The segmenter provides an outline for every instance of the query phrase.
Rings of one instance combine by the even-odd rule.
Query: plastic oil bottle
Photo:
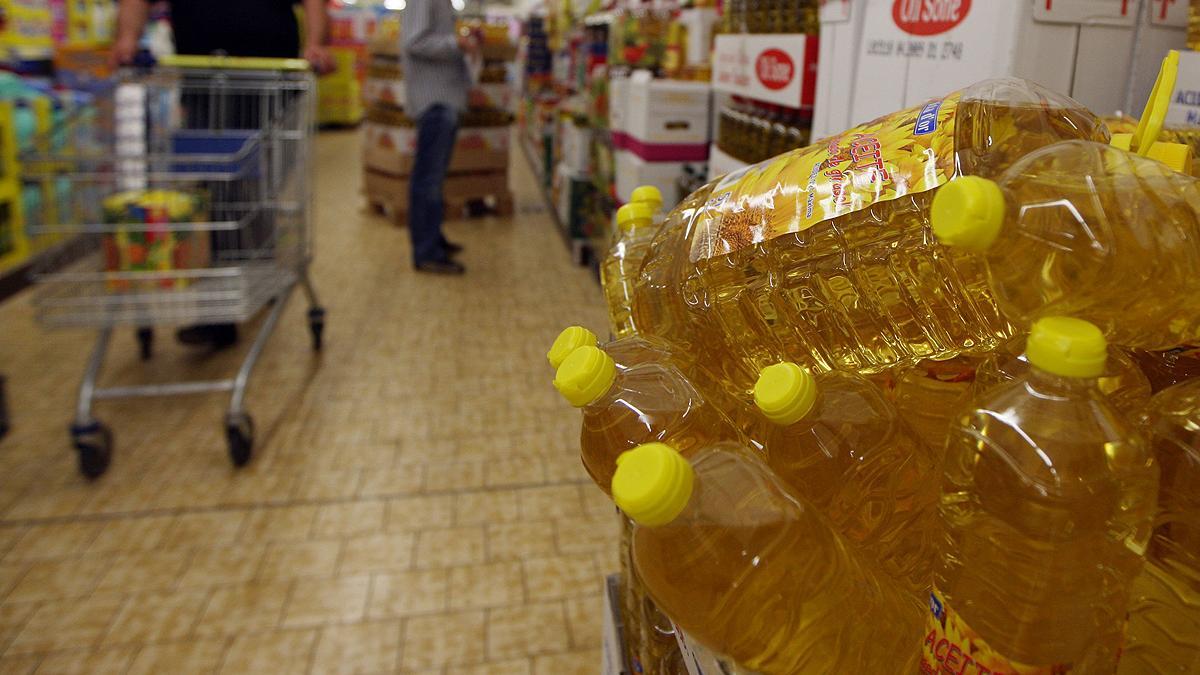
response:
[[[726,335],[730,351],[721,355],[720,362],[742,364],[725,372],[730,388],[747,389],[772,353],[818,370],[850,370],[866,374],[913,364],[922,359],[947,359],[960,353],[985,351],[1010,335],[1011,328],[999,315],[987,287],[983,266],[972,255],[938,246],[930,233],[930,202],[956,173],[993,175],[1029,151],[1065,138],[1109,139],[1105,126],[1082,105],[1021,79],[987,80],[958,93],[892,115],[727,176],[712,186],[685,239],[671,254],[687,259],[674,286],[683,289],[699,331]]]
[[[1143,673],[1200,673],[1200,380],[1192,380],[1156,394],[1147,408],[1146,420],[1156,458],[1162,471],[1159,505],[1145,566],[1134,584],[1129,627],[1120,670],[1121,675],[1139,675]]]
[[[556,370],[571,352],[580,347],[586,346],[599,347],[611,357],[618,369],[624,369],[644,363],[672,363],[673,356],[668,345],[655,338],[636,335],[617,339],[602,345],[595,333],[582,326],[574,325],[563,329],[555,339],[546,355],[550,366]]]
[[[637,447],[621,456],[611,491],[618,506],[638,524],[633,540],[634,563],[654,600],[689,636],[748,670],[769,675],[799,673],[912,673],[918,654],[912,637],[920,632],[920,609],[890,582],[876,574],[806,501],[792,494],[755,453],[737,444],[718,444],[697,450],[689,460],[665,444],[653,443]]]
[[[1107,396],[1109,402],[1131,420],[1141,413],[1149,400],[1152,386],[1137,364],[1125,351],[1118,347],[1109,345],[1104,373],[1096,381],[1098,389]],[[1024,352],[1024,339],[1016,338],[1004,344],[982,362],[976,372],[975,391],[978,396],[991,388],[1027,375],[1030,368],[1028,360]]]
[[[965,353],[942,359],[923,359],[913,366],[896,370],[890,386],[890,395],[900,415],[940,461],[950,427],[957,415],[970,401],[981,356]]]
[[[975,254],[986,267],[988,284],[1001,310],[1013,323],[1025,327],[1040,316],[1070,315],[1096,323],[1114,344],[1152,351],[1168,350],[1200,341],[1200,201],[1198,182],[1190,176],[1191,146],[1155,142],[1172,88],[1177,53],[1171,53],[1155,86],[1150,109],[1133,136],[1114,137],[1113,144],[1135,147],[1137,154],[1116,147],[1080,141],[1058,143],[1027,155],[993,181],[978,176],[955,180],[938,192],[933,205],[933,230],[939,242]]]
[[[767,464],[781,480],[821,512],[848,542],[922,603],[929,592],[936,520],[937,466],[933,451],[918,439],[875,385],[854,373],[831,372],[815,376],[795,363],[785,362],[764,369],[754,388],[754,402],[771,424],[763,437]]]
[[[1095,384],[1104,371],[1108,347],[1099,328],[1082,320],[1049,316],[1034,323],[1025,350],[1031,368],[1026,375],[985,393],[958,422],[947,443],[939,511],[945,535],[940,547],[923,646],[924,672],[961,672],[969,659],[979,672],[1062,673],[1112,673],[1118,663],[1130,587],[1141,569],[1150,534],[1159,474],[1141,434],[1111,405]]]
[[[888,581],[880,578],[804,499],[793,495],[754,453],[734,442],[699,449],[690,461],[663,443],[649,443],[622,455],[612,488],[614,500],[638,525],[634,533],[634,562],[655,602],[690,636],[744,668],[767,674],[814,673],[912,673],[918,652],[905,633],[919,631],[920,610]]]
[[[614,337],[623,337],[637,333],[630,309],[634,281],[655,233],[652,220],[654,213],[649,205],[639,202],[630,202],[617,210],[618,235],[601,266],[601,282],[610,316],[610,328]]]
[[[619,454],[637,445],[653,441],[668,441],[685,454],[712,442],[740,438],[723,413],[705,399],[680,371],[668,364],[648,363],[621,370],[617,369],[612,358],[599,348],[585,346],[572,351],[557,369],[554,385],[566,400],[582,411],[581,453],[584,466],[597,485],[608,491]]]

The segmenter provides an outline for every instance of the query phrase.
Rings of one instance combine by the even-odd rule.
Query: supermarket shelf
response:
[[[568,235],[567,229],[560,219],[554,202],[553,197],[545,185],[544,177],[541,171],[536,149],[532,147],[530,139],[522,133],[518,143],[537,180],[538,188],[551,219],[567,247],[573,261],[579,265],[586,265],[594,258],[591,245],[585,240],[574,239]]]
[[[32,255],[17,264],[4,268],[0,268],[0,303],[32,284],[32,271],[37,268],[44,260],[54,260],[65,265],[72,262],[76,259],[68,256],[73,251],[77,257],[85,253],[82,247],[73,245],[81,235],[76,235]]]

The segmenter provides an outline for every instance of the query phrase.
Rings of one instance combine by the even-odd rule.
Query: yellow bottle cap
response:
[[[662,208],[663,204],[663,198],[659,189],[652,185],[643,185],[634,189],[631,195],[631,203],[645,203],[650,205],[652,212],[656,212]]]
[[[691,464],[675,449],[665,444],[656,442],[640,445],[620,455],[616,461],[617,467],[611,483],[611,491],[614,501],[622,511],[640,525],[647,526],[665,525],[675,519],[686,506],[692,494],[694,474]]]
[[[620,207],[617,212],[617,221],[619,229],[623,231],[627,231],[632,228],[648,225],[652,223],[653,212],[650,206],[642,202],[631,202]]]
[[[790,425],[804,418],[812,409],[816,400],[818,388],[814,377],[809,371],[792,362],[783,362],[764,368],[761,372],[753,390],[755,404],[769,420],[780,425]]]
[[[564,329],[556,338],[546,355],[551,367],[557,369],[571,352],[580,347],[587,346],[595,346],[599,343],[597,336],[591,331],[581,326],[575,325]]]
[[[1192,174],[1193,153],[1190,145],[1182,143],[1155,142],[1150,147],[1146,156],[1150,158],[1163,163],[1176,172]],[[1113,134],[1109,145],[1120,150],[1130,151],[1134,134],[1126,133]]]
[[[940,187],[933,201],[931,212],[931,223],[934,234],[942,244],[978,252],[984,251],[992,245],[999,234],[1005,215],[1005,199],[998,185],[990,180],[975,176],[962,176]]]
[[[611,357],[596,346],[582,346],[572,351],[562,362],[558,368],[553,384],[563,397],[575,407],[583,407],[596,400],[608,391],[616,377],[615,363]]]
[[[1068,317],[1045,317],[1034,322],[1026,343],[1026,358],[1030,364],[1042,370],[1064,377],[1090,378],[1098,377],[1104,373],[1107,354],[1107,343],[1100,329],[1090,322]]]

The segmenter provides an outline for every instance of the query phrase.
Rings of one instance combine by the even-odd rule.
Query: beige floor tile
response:
[[[95,538],[102,525],[89,521],[34,526],[27,530],[9,550],[4,559],[8,562],[49,559],[67,557],[82,553]]]
[[[533,602],[563,598],[584,594],[595,595],[599,593],[603,583],[603,579],[596,568],[593,556],[586,554],[581,555],[559,556],[524,560],[522,564],[526,581],[529,599]]]
[[[36,602],[6,602],[0,605],[0,648],[9,645],[12,640],[21,630],[41,604]]]
[[[502,562],[475,566],[451,568],[449,582],[451,610],[473,609],[521,604],[524,600],[524,590],[520,564],[513,562]]]
[[[4,514],[5,520],[44,519],[65,517],[77,514],[86,503],[94,497],[95,491],[84,485],[72,485],[50,490],[40,489],[29,492],[21,496]]]
[[[202,548],[195,551],[186,569],[179,580],[179,587],[184,589],[208,587],[217,585],[243,583],[254,579],[267,549],[261,544],[235,544],[216,548]]]
[[[516,487],[543,484],[546,479],[544,466],[541,460],[536,458],[499,460],[487,463],[485,483],[488,487]]]
[[[532,671],[532,664],[529,658],[521,658],[512,660],[494,661],[479,665],[469,666],[454,666],[446,668],[445,675],[529,675]]]
[[[448,582],[449,572],[444,569],[379,574],[375,575],[372,582],[368,608],[368,616],[373,619],[399,617],[440,612],[446,611],[448,602]]]
[[[63,559],[38,561],[30,564],[26,572],[9,593],[5,600],[18,602],[82,597],[92,593],[109,567],[109,559],[103,556]]]
[[[431,492],[458,491],[480,489],[484,484],[484,463],[477,461],[470,462],[457,462],[430,464],[426,468],[425,489]]]
[[[178,517],[167,532],[160,546],[162,548],[180,549],[208,548],[234,544],[246,520],[247,512],[238,510],[236,511],[220,511],[184,514]]]
[[[313,665],[313,672],[334,675],[370,675],[394,672],[398,666],[401,643],[401,621],[377,621],[357,624],[326,626],[321,632]]]
[[[407,464],[379,470],[371,469],[365,471],[358,493],[365,497],[393,497],[414,494],[420,492],[424,487],[424,480],[425,468],[418,464]]]
[[[378,533],[383,530],[384,517],[386,508],[384,501],[365,501],[328,504],[323,505],[318,509],[313,533],[316,538],[341,538]]]
[[[472,526],[423,531],[418,536],[416,566],[424,568],[479,564],[485,560],[485,541],[483,526]]]
[[[6,564],[0,563],[0,598],[6,597],[11,589],[17,584],[30,566],[30,563],[18,562],[20,563]]]
[[[460,493],[456,496],[455,523],[460,526],[465,525],[512,522],[520,519],[520,511],[517,490],[488,490],[484,491]]]
[[[557,518],[581,517],[583,514],[581,501],[577,485],[562,485],[542,486],[522,489],[518,491],[521,513],[523,518],[532,520],[545,517],[551,514]]]
[[[316,630],[288,630],[238,635],[225,653],[220,671],[221,675],[255,675],[266,673],[281,675],[300,675],[308,672],[317,634]]]
[[[221,587],[214,590],[202,614],[196,629],[200,635],[231,634],[249,631],[275,628],[280,621],[290,588],[287,582],[255,582]]]
[[[34,673],[43,659],[43,656],[39,654],[28,654],[24,655],[11,655],[0,658],[0,671],[8,675],[26,675]]]
[[[307,542],[279,542],[269,545],[257,577],[264,580],[285,580],[306,577],[333,577],[342,548],[342,542],[334,540],[323,540]]]
[[[404,497],[387,500],[386,530],[390,532],[421,530],[453,526],[454,522],[454,495],[433,495],[429,496]]]
[[[307,539],[311,531],[318,507],[314,505],[302,505],[283,507],[269,507],[256,510],[249,515],[244,529],[240,534],[240,541],[250,543],[277,541],[294,541]]]
[[[329,623],[353,622],[362,619],[365,613],[370,585],[370,576],[359,576],[331,580],[317,579],[302,579],[296,581],[285,611],[282,625],[287,628],[313,626]]]
[[[132,663],[127,675],[162,675],[168,673],[175,675],[204,675],[214,673],[220,664],[225,650],[226,641],[222,639],[192,640],[146,645],[139,652]]]
[[[488,560],[520,560],[525,558],[550,556],[555,554],[554,525],[553,521],[523,521],[510,523],[488,524],[487,531]]]
[[[7,653],[18,654],[90,647],[95,645],[107,629],[123,603],[125,599],[107,595],[78,600],[63,600],[47,602],[39,606],[26,622],[9,647]]]
[[[426,672],[447,665],[468,665],[481,663],[484,659],[485,620],[483,611],[464,612],[413,617],[405,621],[401,665],[403,669]]]
[[[569,518],[557,520],[556,524],[558,551],[564,554],[585,553],[608,549],[619,539],[619,520],[610,517],[600,518]]]
[[[46,655],[36,671],[39,675],[123,675],[129,668],[138,650],[137,646],[129,645],[113,646],[94,651],[81,650],[55,653]]]
[[[311,470],[300,477],[294,494],[295,498],[302,500],[331,500],[352,497],[358,492],[363,470],[356,468],[342,470],[325,469]]]
[[[563,602],[547,603],[508,607],[489,610],[487,631],[488,657],[494,660],[561,652],[567,650],[569,642]]]
[[[590,649],[599,647],[602,641],[603,619],[603,606],[602,597],[598,594],[572,596],[566,600],[568,627],[570,631],[571,645],[573,649]]]
[[[113,520],[105,523],[87,549],[89,554],[113,552],[126,553],[154,549],[159,546],[175,519],[171,516],[151,516],[147,517]]]
[[[592,675],[597,672],[600,667],[602,657],[599,649],[592,650],[540,656],[534,658],[534,675]]]
[[[108,569],[101,579],[97,589],[102,592],[134,592],[152,590],[163,590],[172,588],[180,578],[192,557],[192,553],[187,551],[166,550],[162,551],[143,551],[126,555],[120,554],[113,555],[108,563]]]
[[[151,593],[133,596],[123,607],[105,636],[104,643],[109,645],[166,641],[180,639],[189,635],[198,621],[209,595],[207,591]]]
[[[339,575],[352,575],[380,571],[404,570],[412,567],[417,536],[415,533],[400,532],[370,535],[345,539],[338,569]]]

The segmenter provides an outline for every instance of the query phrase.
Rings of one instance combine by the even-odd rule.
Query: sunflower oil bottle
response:
[[[939,462],[951,424],[960,410],[969,404],[981,356],[965,353],[941,359],[923,359],[910,367],[898,369],[892,375],[886,389],[902,418],[927,447],[934,450],[934,456]]]
[[[653,225],[653,210],[649,205],[639,202],[631,202],[620,207],[617,212],[618,234],[612,246],[603,261],[600,269],[601,283],[604,292],[610,319],[610,329],[613,335],[619,338],[637,333],[630,310],[633,283],[655,233]]]
[[[936,463],[933,451],[913,433],[875,385],[859,375],[835,371],[815,376],[795,363],[783,362],[764,369],[754,388],[754,402],[770,424],[763,437],[767,465],[786,485],[820,511],[843,537],[922,603],[929,589],[936,519]]]
[[[600,347],[612,358],[617,368],[624,369],[643,363],[670,363],[673,356],[668,346],[658,339],[633,336],[614,340],[602,345],[595,333],[582,326],[574,325],[566,328],[557,336],[547,353],[547,359],[551,367],[557,369],[569,354],[576,349],[583,346]]]
[[[924,672],[960,672],[973,662],[977,672],[1062,673],[1112,673],[1118,663],[1131,584],[1141,569],[1150,534],[1157,491],[1158,470],[1139,432],[1119,414],[1095,384],[1104,371],[1108,348],[1099,328],[1082,320],[1048,316],[1033,324],[1026,349],[1030,372],[983,394],[959,420],[947,443],[940,507],[944,535],[936,566],[922,653]]]
[[[640,444],[655,441],[668,441],[685,454],[695,449],[720,440],[739,439],[738,435],[723,413],[710,403],[679,370],[670,364],[645,363],[622,370],[616,368],[613,358],[597,347],[585,346],[575,350],[563,360],[556,373],[554,385],[566,400],[582,411],[581,453],[584,466],[597,485],[607,492],[616,467],[615,460],[622,452]]]
[[[1200,377],[1200,343],[1183,345],[1167,350],[1156,351],[1132,350],[1131,354],[1150,383],[1152,390],[1156,393],[1177,384]]]
[[[1134,584],[1128,633],[1119,673],[1131,675],[1146,673],[1200,673],[1200,380],[1193,380],[1170,388],[1156,395],[1148,405],[1146,420],[1156,458],[1162,472],[1158,511],[1144,569]]]
[[[669,341],[685,332],[674,327],[688,325],[692,344],[705,342],[721,371],[714,375],[730,390],[748,392],[762,367],[788,359],[817,370],[846,370],[869,374],[927,359],[945,359],[966,351],[985,351],[1011,334],[989,294],[982,265],[970,254],[937,246],[930,232],[928,215],[933,195],[958,173],[993,175],[1029,151],[1068,137],[1108,141],[1105,125],[1079,104],[1026,81],[1011,78],[985,81],[962,91],[883,118],[726,176],[691,197],[687,212],[676,211],[673,232],[649,253],[634,298],[634,314],[671,327],[655,331]],[[652,316],[662,310],[638,306],[643,302],[681,306],[688,318]]]
[[[1150,382],[1134,360],[1121,348],[1109,345],[1104,373],[1096,379],[1097,387],[1114,407],[1130,419],[1141,413],[1150,398],[1151,392]],[[976,372],[975,393],[981,394],[991,388],[1024,376],[1029,372],[1030,366],[1024,351],[1024,341],[1017,337],[1004,344],[982,362]]]
[[[791,493],[755,453],[736,443],[723,443],[695,450],[689,459],[663,443],[651,443],[622,454],[611,490],[617,505],[638,524],[633,535],[634,564],[654,600],[689,636],[743,668],[767,675],[801,673],[913,673],[918,655],[914,638],[920,631],[920,609],[889,580],[876,573],[806,500]]]

